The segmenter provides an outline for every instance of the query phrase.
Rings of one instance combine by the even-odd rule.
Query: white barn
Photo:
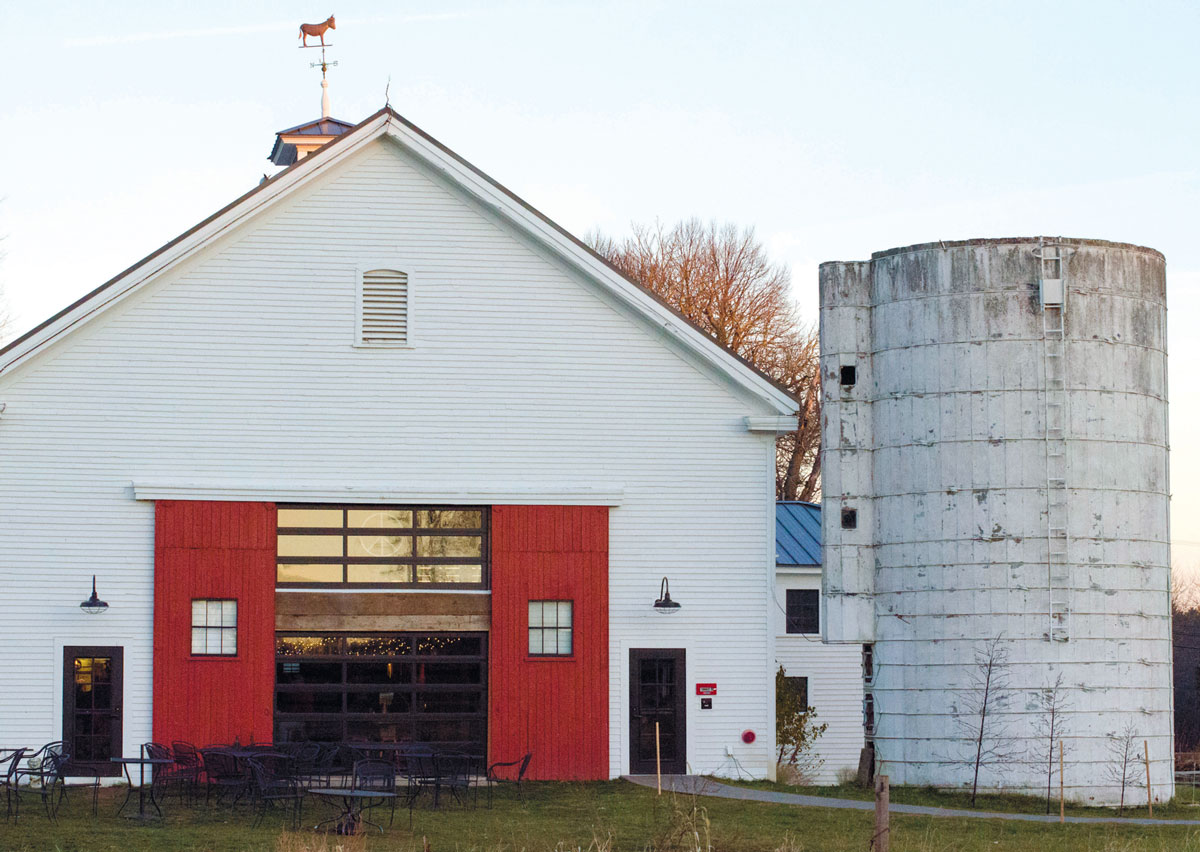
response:
[[[386,107],[335,138],[0,351],[0,681],[0,747],[66,739],[76,763],[103,771],[109,754],[134,753],[141,742],[319,739],[434,742],[506,760],[531,750],[533,778],[601,778],[651,771],[655,722],[661,735],[664,771],[727,772],[731,760],[758,777],[774,775],[773,662],[785,659],[775,609],[774,435],[794,421],[795,401],[501,186]],[[665,576],[679,610],[665,617],[655,605]],[[107,612],[82,611],[93,577]],[[787,578],[815,588],[820,579],[810,572]]]

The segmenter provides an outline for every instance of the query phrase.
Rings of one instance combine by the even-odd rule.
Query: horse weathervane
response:
[[[336,29],[335,17],[332,15],[323,22],[316,24],[310,24],[304,23],[299,26],[299,36],[303,41],[302,47],[309,47],[311,46],[307,45],[307,37],[312,36],[320,39],[320,45],[312,45],[311,47],[317,47],[318,46],[325,47],[324,36],[327,31],[331,29]]]
[[[322,73],[322,117],[327,118],[330,114],[330,104],[326,74],[329,68],[338,65],[337,61],[328,61],[325,52],[327,45],[324,40],[325,33],[331,29],[336,29],[335,17],[332,15],[322,23],[314,24],[301,24],[299,28],[299,37],[303,42],[300,48],[321,48],[321,58],[319,62],[311,62],[309,66],[315,68],[319,67]],[[307,40],[309,36],[318,37],[321,44],[308,45]]]

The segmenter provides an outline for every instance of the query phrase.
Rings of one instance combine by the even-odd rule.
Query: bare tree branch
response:
[[[723,346],[747,360],[787,389],[799,400],[796,431],[780,437],[777,444],[777,499],[814,501],[819,494],[820,390],[818,336],[815,328],[803,325],[789,296],[790,275],[786,267],[771,262],[753,230],[689,219],[667,229],[661,222],[651,226],[634,224],[631,236],[620,242],[597,232],[586,234],[587,243],[620,271],[666,301]]]
[[[1008,731],[1003,716],[1010,699],[1009,682],[1009,652],[1002,635],[978,645],[975,651],[975,664],[970,673],[967,685],[953,707],[955,725],[960,735],[961,752],[949,762],[971,768],[972,774],[971,805],[975,806],[981,772],[984,768],[1000,776],[1022,753]]]
[[[1137,758],[1136,741],[1139,737],[1131,719],[1120,730],[1109,734],[1108,750],[1111,758],[1107,771],[1108,778],[1120,786],[1120,797],[1119,814],[1123,814],[1124,803],[1126,790],[1130,787],[1143,786]]]
[[[1042,746],[1038,753],[1038,759],[1047,767],[1046,806],[1046,814],[1051,813],[1052,786],[1059,743],[1064,743],[1067,730],[1065,714],[1069,707],[1068,695],[1064,687],[1062,674],[1060,672],[1053,683],[1039,691],[1037,695],[1037,708],[1039,715],[1035,723],[1038,739]]]

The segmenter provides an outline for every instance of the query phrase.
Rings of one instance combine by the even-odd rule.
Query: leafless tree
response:
[[[1131,719],[1118,731],[1109,734],[1108,750],[1111,757],[1107,772],[1109,779],[1120,786],[1120,797],[1119,814],[1123,814],[1126,788],[1142,786],[1136,744],[1138,735]]]
[[[1181,615],[1200,608],[1200,584],[1194,571],[1186,573],[1179,570],[1173,570],[1171,577],[1171,602],[1172,614]]]
[[[820,486],[821,406],[821,389],[819,367],[819,339],[815,329],[805,329],[793,339],[789,345],[781,348],[781,361],[776,368],[765,369],[799,401],[796,430],[780,436],[776,445],[777,499],[811,501],[817,498]]]
[[[633,225],[631,236],[620,242],[594,232],[586,237],[595,250],[621,272],[664,300],[722,345],[763,372],[794,395],[798,399],[797,429],[780,438],[777,444],[777,498],[792,500],[814,500],[819,491],[820,389],[817,331],[801,322],[789,294],[790,274],[786,267],[772,262],[752,230],[688,219],[672,227]]]
[[[1010,698],[1009,687],[1009,652],[1002,635],[982,643],[976,648],[968,685],[963,691],[956,705],[954,718],[963,746],[960,757],[952,762],[969,767],[972,771],[971,805],[975,806],[981,769],[987,768],[999,776],[1020,754],[1005,725],[1004,714]]]
[[[1054,682],[1037,693],[1037,707],[1038,715],[1035,725],[1039,741],[1043,744],[1044,751],[1040,751],[1039,757],[1043,758],[1047,767],[1046,808],[1047,815],[1051,812],[1052,784],[1059,749],[1067,730],[1065,713],[1069,707],[1069,699],[1063,685],[1062,673],[1059,673]]]

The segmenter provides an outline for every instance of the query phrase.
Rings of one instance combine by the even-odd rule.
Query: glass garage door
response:
[[[486,633],[408,634],[278,633],[276,639],[275,740],[280,741],[363,742],[421,742],[440,749],[462,750],[474,754],[484,754],[486,738]]]

